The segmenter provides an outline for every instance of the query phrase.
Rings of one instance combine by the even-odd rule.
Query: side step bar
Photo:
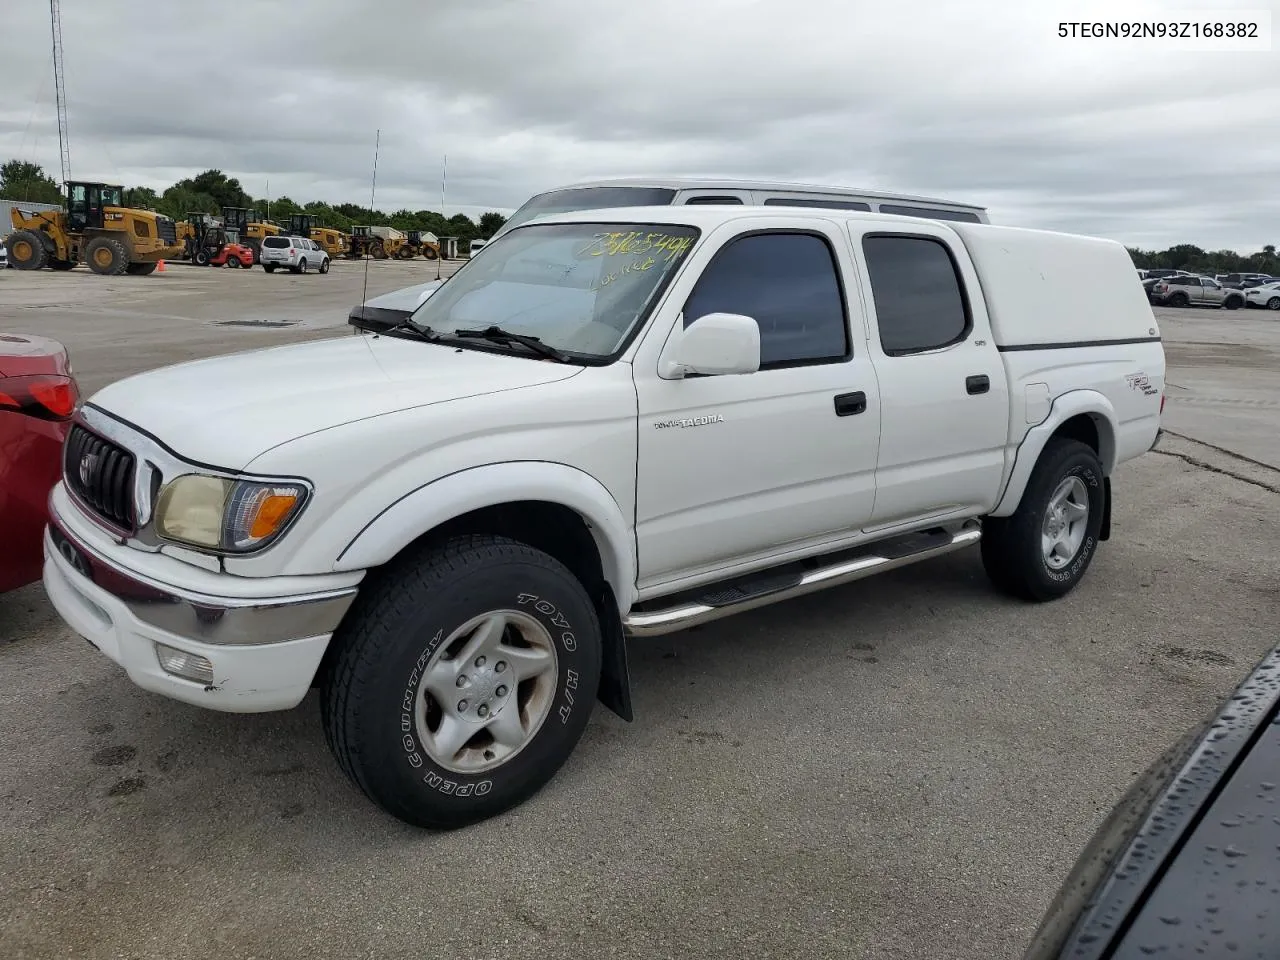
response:
[[[981,527],[967,526],[948,534],[943,533],[922,548],[907,552],[883,549],[809,570],[767,590],[753,592],[739,600],[716,604],[695,600],[664,609],[633,611],[623,621],[625,634],[635,637],[659,636],[716,620],[738,613],[845,584],[959,550],[977,543],[981,538]],[[716,588],[711,585],[706,588],[710,597]]]

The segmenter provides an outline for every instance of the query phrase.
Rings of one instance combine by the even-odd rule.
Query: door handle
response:
[[[965,382],[967,393],[971,395],[982,394],[988,392],[990,385],[990,381],[988,375],[974,375],[967,377]]]
[[[834,401],[836,416],[848,416],[862,413],[868,408],[865,392],[859,391],[835,396]]]

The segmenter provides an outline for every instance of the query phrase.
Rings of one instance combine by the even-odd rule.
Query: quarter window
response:
[[[955,211],[942,209],[888,204],[880,204],[880,212],[890,214],[964,222],[980,222],[980,218],[974,213],[966,211]]]
[[[969,330],[970,316],[961,281],[947,246],[935,239],[901,236],[866,236],[863,241],[882,347],[887,356],[902,355],[940,348],[961,341]]]
[[[753,316],[760,328],[762,369],[844,359],[850,354],[845,307],[834,255],[825,239],[807,233],[765,233],[738,238],[723,248],[705,270],[685,306],[684,314],[686,327],[706,314],[722,312]]]
[[[871,207],[869,203],[858,201],[831,200],[814,198],[791,198],[769,197],[764,200],[764,205],[851,210],[856,211],[870,211]]]

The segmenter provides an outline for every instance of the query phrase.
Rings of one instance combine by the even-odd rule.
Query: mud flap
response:
[[[623,720],[629,722],[633,720],[629,673],[626,652],[626,641],[617,607],[617,601],[607,584],[602,590],[598,603],[598,610],[601,620],[603,646],[600,683],[597,696],[599,701]]]
[[[1099,541],[1105,541],[1110,539],[1111,528],[1112,502],[1111,477],[1104,477],[1104,501],[1103,518],[1099,536]]]

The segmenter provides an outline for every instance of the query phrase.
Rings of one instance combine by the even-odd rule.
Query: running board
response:
[[[977,543],[981,537],[981,527],[966,526],[954,531],[937,530],[871,546],[870,552],[785,576],[773,570],[742,579],[729,586],[712,584],[700,589],[700,596],[667,608],[634,611],[622,620],[626,634],[635,637],[659,636],[685,629],[749,610],[838,586],[959,550]],[[925,543],[917,543],[923,535]]]

